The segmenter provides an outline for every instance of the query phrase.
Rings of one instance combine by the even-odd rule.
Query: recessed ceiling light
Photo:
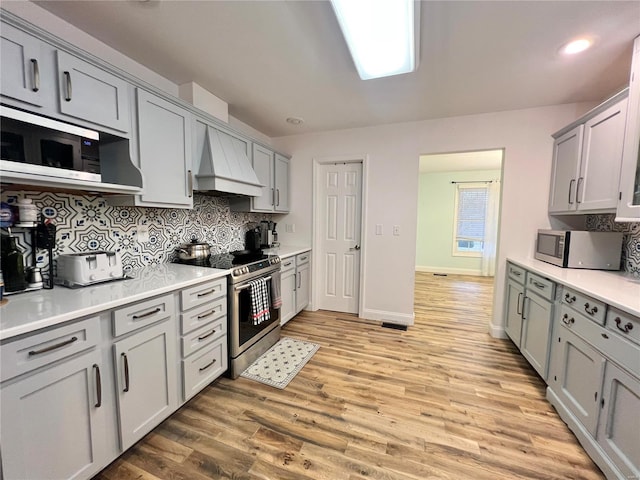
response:
[[[561,48],[561,51],[563,54],[570,55],[582,52],[589,48],[593,45],[593,40],[586,38],[581,38],[572,41],[568,43]]]
[[[304,119],[303,119],[299,117],[288,117],[287,119],[286,117],[286,122],[293,125],[299,125],[304,123]]]

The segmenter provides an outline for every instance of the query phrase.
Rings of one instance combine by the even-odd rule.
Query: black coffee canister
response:
[[[4,280],[4,291],[8,293],[25,290],[27,286],[24,267],[24,258],[22,252],[17,246],[16,237],[10,236],[3,239],[1,259],[1,264]]]

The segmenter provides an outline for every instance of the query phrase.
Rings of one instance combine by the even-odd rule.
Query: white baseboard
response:
[[[497,326],[492,323],[489,323],[489,333],[493,338],[507,339],[509,338],[503,326]]]
[[[456,268],[429,266],[416,266],[415,271],[421,272],[436,273],[449,274],[466,275],[481,276],[481,271],[477,269],[470,269]]]
[[[363,319],[381,321],[409,326],[414,324],[415,314],[400,314],[402,313],[384,311],[367,309],[364,309],[358,316]]]

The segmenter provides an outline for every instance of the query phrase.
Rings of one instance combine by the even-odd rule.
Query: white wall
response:
[[[551,134],[586,112],[593,104],[564,105],[347,130],[274,138],[273,146],[292,155],[291,170],[291,213],[280,221],[285,224],[295,224],[295,233],[287,233],[284,228],[279,229],[282,243],[309,244],[312,240],[312,164],[314,158],[355,154],[368,156],[368,200],[364,210],[366,229],[363,233],[363,262],[365,266],[363,316],[376,319],[380,313],[401,322],[412,318],[416,239],[419,155],[426,154],[505,148],[502,185],[502,203],[494,309],[491,331],[495,335],[502,335],[502,311],[505,258],[510,255],[532,256],[535,230],[550,227],[547,209],[552,150]],[[377,223],[383,223],[385,235],[376,237],[374,229]],[[401,235],[397,237],[390,235],[392,225],[400,225]]]

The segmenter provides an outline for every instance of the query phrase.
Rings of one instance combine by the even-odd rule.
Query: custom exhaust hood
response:
[[[200,165],[196,178],[195,190],[203,192],[216,192],[233,195],[258,196],[262,194],[262,185],[252,167],[246,152],[246,143],[207,124],[204,140]]]

